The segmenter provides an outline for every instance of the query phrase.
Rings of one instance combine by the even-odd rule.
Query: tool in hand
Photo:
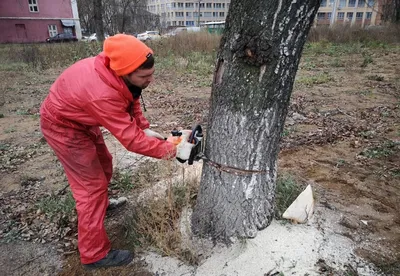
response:
[[[188,141],[189,143],[194,144],[194,146],[191,151],[190,156],[188,160],[188,165],[192,165],[194,161],[197,161],[201,159],[201,154],[203,149],[202,146],[203,135],[201,126],[200,125],[196,125],[192,130],[189,136]],[[182,131],[174,130],[172,132],[171,130],[172,137],[168,139],[173,143],[177,144],[181,141]],[[184,163],[187,161],[177,158],[178,162]]]
[[[206,157],[204,153],[204,145],[202,127],[199,125],[195,125],[192,130],[187,141],[195,145],[191,150],[190,156],[188,160],[188,164],[192,165],[194,161],[202,160],[209,165],[217,169],[217,170],[232,174],[239,175],[263,174],[268,172],[264,170],[255,170],[243,169],[226,165],[223,165],[215,162]],[[168,138],[169,141],[178,144],[181,142],[183,132],[188,130],[179,131],[174,129],[172,132],[172,136]],[[178,162],[184,163],[187,161],[177,158]],[[183,137],[187,137],[187,135],[183,135]]]

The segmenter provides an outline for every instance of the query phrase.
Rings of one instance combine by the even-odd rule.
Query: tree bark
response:
[[[96,36],[98,41],[103,42],[105,38],[104,35],[103,17],[102,10],[102,0],[93,0],[94,10],[94,18],[95,24]]]
[[[192,218],[192,230],[195,235],[211,237],[215,240],[229,242],[232,237],[255,237],[258,231],[269,225],[273,217],[275,200],[275,186],[280,135],[283,129],[295,77],[305,41],[319,6],[319,0],[232,0],[227,18],[225,31],[222,37],[213,81],[210,112],[206,140],[205,155],[212,161],[223,166],[235,167],[243,171],[238,173],[227,172],[211,163],[204,163],[200,190]],[[248,170],[259,171],[254,174]]]

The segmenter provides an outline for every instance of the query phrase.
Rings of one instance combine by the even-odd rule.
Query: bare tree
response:
[[[105,38],[104,35],[103,19],[102,6],[102,0],[93,0],[94,12],[94,18],[96,34],[98,41],[103,42]]]
[[[319,5],[320,0],[232,0],[226,23],[226,28],[221,41],[212,88],[211,103],[205,151],[205,156],[209,159],[204,164],[199,194],[192,218],[192,229],[195,234],[229,242],[231,237],[255,237],[258,231],[269,225],[273,217],[275,200],[275,184],[277,172],[277,157],[279,150],[279,143],[302,50]]]
[[[87,0],[81,0],[77,2],[82,26],[85,31],[90,33],[95,32],[97,33],[96,27],[98,27],[95,17],[96,12],[95,7],[100,7],[98,4],[101,2],[101,13],[103,25],[103,33],[113,34],[126,32],[130,33],[142,31],[159,25],[159,16],[149,13],[146,9],[146,0]]]
[[[381,10],[382,14],[382,21],[386,22],[399,23],[400,23],[400,0],[383,0],[378,3],[378,4],[382,6]]]

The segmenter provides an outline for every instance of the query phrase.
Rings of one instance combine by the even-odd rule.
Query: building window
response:
[[[58,34],[57,30],[57,26],[55,25],[48,25],[48,28],[49,36],[52,37]]]
[[[344,12],[338,12],[337,17],[338,20],[343,20],[344,18]]]
[[[192,12],[186,12],[186,17],[192,17]]]
[[[206,8],[212,8],[212,3],[206,3]]]
[[[175,12],[175,16],[178,17],[183,17],[184,15],[184,13],[182,12]]]
[[[356,20],[362,20],[363,18],[363,12],[357,12],[356,15]]]
[[[356,1],[357,0],[349,0],[348,7],[355,7]]]
[[[372,12],[366,12],[366,19],[367,19],[371,20],[372,16]]]
[[[332,13],[330,12],[327,13],[327,18],[330,20],[332,16]]]
[[[367,6],[371,8],[374,7],[375,3],[375,0],[368,0],[367,4],[368,2]]]
[[[37,0],[28,0],[30,12],[39,12]]]
[[[353,18],[353,12],[347,12],[347,18],[348,20],[352,20]]]
[[[210,12],[204,12],[204,17],[211,17],[212,15],[212,13]]]
[[[320,7],[326,7],[327,5],[327,0],[321,0]]]
[[[218,12],[213,12],[213,17],[218,17]]]
[[[205,3],[200,3],[200,8],[204,8],[205,7]]]
[[[320,12],[318,13],[317,14],[317,19],[320,20],[324,20],[325,18],[325,13]]]
[[[340,0],[339,5],[340,8],[342,8],[346,7],[346,2],[347,4],[346,0]]]
[[[186,21],[186,26],[194,26],[194,21]]]
[[[225,17],[224,12],[220,12],[219,15],[219,17],[224,17],[224,15]]]
[[[185,8],[194,8],[194,3],[185,3]]]
[[[359,0],[358,3],[358,7],[365,7],[365,0]]]
[[[182,3],[178,2],[177,5],[178,8],[183,8],[184,7],[184,3]]]

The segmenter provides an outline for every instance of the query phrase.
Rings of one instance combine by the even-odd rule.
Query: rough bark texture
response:
[[[223,165],[236,167],[245,170],[265,171],[265,173],[256,173],[245,175],[238,175],[221,171],[205,163],[197,202],[192,218],[192,229],[195,235],[210,236],[215,240],[229,242],[231,237],[255,237],[258,230],[267,227],[273,218],[277,169],[277,157],[279,150],[280,134],[283,128],[291,93],[303,46],[319,6],[319,0],[232,0],[230,7],[225,32],[222,38],[213,81],[210,116],[207,132],[205,154],[210,160]]]

